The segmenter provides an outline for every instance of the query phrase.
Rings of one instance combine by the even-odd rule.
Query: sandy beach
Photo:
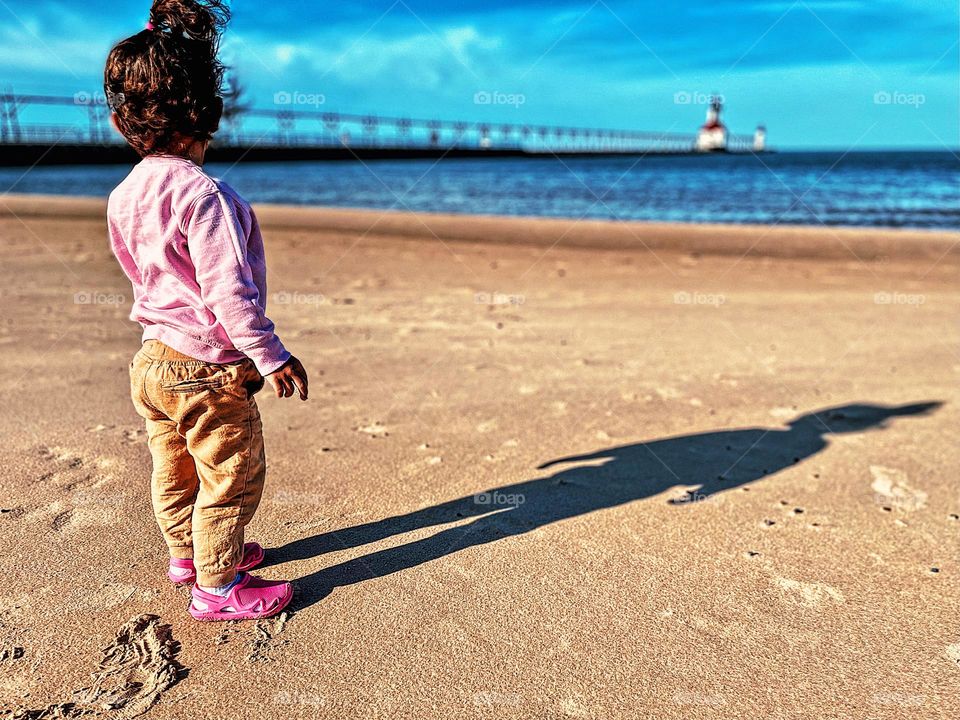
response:
[[[146,436],[128,395],[127,366],[139,343],[139,328],[127,319],[131,290],[107,248],[103,200],[4,195],[0,200],[2,322],[0,531],[0,714],[28,718],[81,716],[171,718],[954,718],[960,711],[960,446],[960,361],[957,317],[960,234],[866,229],[657,225],[428,215],[258,206],[269,258],[269,310],[282,338],[312,374],[308,403],[261,396],[269,469],[263,504],[247,535],[269,548],[265,577],[293,579],[297,593],[289,614],[260,623],[200,624],[186,614],[189,590],[172,588],[165,576],[165,552],[149,506]]]

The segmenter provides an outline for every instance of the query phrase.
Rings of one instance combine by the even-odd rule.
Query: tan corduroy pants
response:
[[[156,519],[172,556],[194,559],[198,583],[204,586],[221,586],[233,580],[242,555],[244,530],[260,503],[265,475],[265,459],[261,419],[253,396],[265,382],[250,359],[228,364],[212,364],[189,358],[159,341],[146,341],[130,365],[131,395],[138,414],[144,417],[153,464],[151,494]]]

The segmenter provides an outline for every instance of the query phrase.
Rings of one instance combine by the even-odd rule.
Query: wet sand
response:
[[[258,623],[200,624],[186,615],[188,592],[170,587],[148,497],[149,460],[142,426],[129,401],[126,368],[140,338],[127,318],[131,291],[108,251],[102,200],[0,197],[2,321],[0,536],[0,710],[55,711],[69,718],[91,708],[104,717],[482,718],[949,718],[960,712],[960,495],[958,305],[959,234],[814,228],[722,227],[478,218],[259,206],[270,264],[270,312],[285,342],[312,373],[310,402],[261,397],[269,466],[264,502],[247,536],[269,547],[265,576],[294,579],[297,597],[286,617]]]

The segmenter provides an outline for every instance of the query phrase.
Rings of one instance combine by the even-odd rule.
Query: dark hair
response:
[[[119,129],[128,142],[141,156],[168,151],[181,139],[210,140],[217,129],[222,111],[222,82],[225,69],[217,57],[220,35],[229,18],[229,10],[223,0],[155,0],[150,11],[148,28],[118,43],[109,53],[104,72],[104,90]]]

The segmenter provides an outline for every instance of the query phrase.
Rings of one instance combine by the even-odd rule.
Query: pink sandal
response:
[[[196,580],[196,572],[193,560],[189,559],[170,558],[169,566],[167,575],[170,580],[177,585],[194,584]],[[264,548],[255,542],[245,543],[243,550],[243,558],[236,568],[238,572],[250,570],[257,566],[264,560]]]
[[[293,595],[293,588],[291,583],[284,581],[269,581],[243,572],[238,582],[232,587],[227,595],[223,597],[203,590],[196,586],[192,589],[192,600],[188,610],[192,617],[201,621],[223,621],[267,618],[277,614],[288,605]]]

